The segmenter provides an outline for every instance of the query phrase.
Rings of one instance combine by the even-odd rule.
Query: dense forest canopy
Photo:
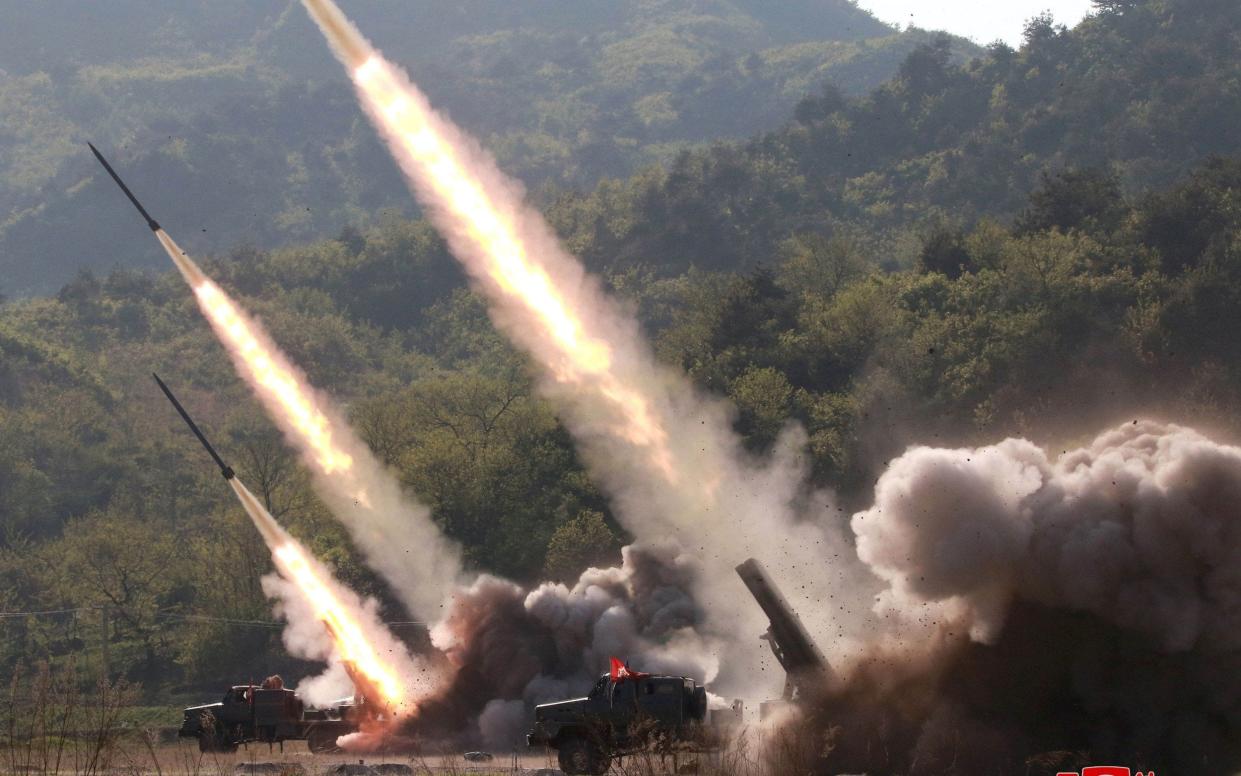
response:
[[[296,1],[274,3],[137,0],[100,4],[6,0],[0,6],[0,194],[0,291],[50,293],[79,267],[156,266],[162,259],[152,250],[129,256],[99,256],[100,248],[127,233],[115,212],[101,205],[100,172],[84,149],[90,139],[111,155],[170,225],[195,230],[203,247],[222,251],[243,240],[265,247],[333,234],[345,223],[365,223],[384,207],[411,213],[408,192],[361,114],[338,66],[324,47],[306,44],[317,34]],[[429,91],[431,98],[496,153],[507,170],[534,187],[546,182],[590,188],[603,176],[623,176],[691,144],[725,137],[740,138],[780,125],[797,100],[829,80],[851,94],[861,94],[890,77],[906,54],[931,36],[922,32],[897,33],[845,0],[820,0],[773,4],[751,1],[667,2],[545,0],[517,3],[500,0],[392,2],[346,4],[362,26]],[[977,47],[957,41],[958,56],[974,55]]]
[[[747,141],[685,151],[669,163],[577,193],[556,187],[539,200],[568,245],[637,311],[661,358],[737,406],[736,427],[752,450],[767,450],[792,419],[805,428],[816,484],[835,488],[846,505],[865,505],[882,464],[913,441],[958,445],[1022,432],[1041,442],[1082,440],[1107,423],[1146,414],[1207,425],[1225,439],[1236,436],[1241,398],[1241,150],[1231,129],[1241,123],[1241,6],[1213,0],[1100,2],[1098,15],[1069,31],[1036,18],[1020,52],[997,46],[976,62],[957,62],[941,40],[915,49],[888,82],[855,99],[829,88],[799,103],[785,126]],[[112,662],[160,700],[173,688],[214,688],[232,667],[221,663],[244,649],[256,656],[253,671],[293,670],[274,630],[236,624],[271,617],[257,580],[270,561],[211,466],[148,378],[153,369],[165,377],[274,514],[356,589],[378,596],[393,620],[405,616],[308,488],[305,474],[233,372],[178,276],[125,269],[82,273],[49,296],[8,301],[0,315],[0,611],[74,610],[69,614],[8,620],[0,633],[0,660],[7,668],[24,655],[59,658],[99,642],[102,626],[92,613],[106,607]],[[468,564],[523,580],[570,578],[588,563],[609,560],[624,539],[555,413],[534,391],[529,365],[499,336],[429,224],[387,212],[319,240],[269,249],[235,245],[205,262],[206,269],[257,314],[316,385],[342,400],[365,439],[466,550]],[[141,228],[97,179],[59,211],[120,225],[94,238],[95,266],[126,265]],[[158,179],[177,157],[163,152],[133,159],[134,176]],[[177,195],[212,220],[229,204],[190,189]],[[12,227],[6,237],[57,254],[48,231]],[[311,187],[326,202],[358,194],[316,182]],[[341,156],[338,164],[357,175],[358,158]],[[391,167],[375,146],[367,164]],[[299,91],[309,112],[322,94]],[[198,158],[208,176],[229,170]],[[272,106],[249,106],[255,120]]]
[[[750,268],[769,262],[781,242],[798,233],[850,234],[869,243],[890,265],[910,267],[920,250],[922,233],[939,225],[967,227],[986,217],[1011,219],[1048,172],[1082,168],[1104,170],[1124,192],[1131,195],[1172,185],[1209,156],[1241,153],[1241,35],[1241,4],[1161,0],[1157,2],[1100,5],[1100,13],[1068,31],[1046,16],[1031,20],[1020,52],[997,44],[986,57],[954,64],[946,38],[917,49],[901,66],[895,78],[862,98],[850,98],[831,88],[800,103],[787,126],[743,144],[719,144],[707,150],[681,153],[665,170],[600,189],[553,211],[574,245],[594,266],[614,269],[649,264],[661,271]]]

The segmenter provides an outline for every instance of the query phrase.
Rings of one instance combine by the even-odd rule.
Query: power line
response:
[[[73,608],[54,610],[31,611],[15,612],[0,612],[0,619],[33,616],[55,615],[88,611],[95,611],[104,607],[78,607]]]
[[[288,624],[283,621],[269,620],[255,620],[231,618],[199,614],[183,614],[172,612],[160,612],[157,618],[162,621],[184,621],[217,623],[252,627],[281,628]],[[7,612],[0,612],[0,619],[56,615],[96,611],[111,608],[102,606],[92,606],[50,610]],[[391,627],[426,626],[426,621],[407,621],[385,621],[380,624]]]
[[[256,627],[273,628],[283,627],[284,623],[276,621],[246,620],[198,615],[174,615],[160,616],[161,621],[179,621],[208,622]]]

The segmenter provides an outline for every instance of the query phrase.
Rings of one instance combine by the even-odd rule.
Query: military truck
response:
[[[613,758],[635,751],[653,742],[687,741],[694,737],[707,715],[706,690],[687,677],[625,673],[618,677],[615,671],[599,678],[585,697],[536,706],[534,727],[526,738],[530,747],[551,747],[557,750],[560,769],[571,776],[592,776],[607,773]]]
[[[253,742],[280,743],[287,740],[305,740],[311,752],[322,753],[337,751],[336,740],[341,736],[358,730],[361,709],[353,701],[344,701],[325,709],[306,708],[293,691],[285,688],[250,685],[238,685],[229,689],[220,702],[186,708],[178,736],[185,738],[197,738],[200,750],[204,752],[234,752],[240,744]]]
[[[536,706],[534,730],[527,736],[527,745],[557,748],[560,769],[571,776],[605,774],[613,758],[637,750],[655,738],[664,743],[695,741],[709,746],[713,731],[701,729],[707,715],[707,691],[686,677],[634,675],[616,677],[615,665],[613,672],[600,678],[586,697]],[[787,674],[782,699],[762,704],[764,714],[780,705],[795,704],[805,708],[817,708],[835,679],[834,671],[758,560],[751,558],[736,568],[738,575],[768,618],[769,630],[762,636]],[[737,704],[724,721],[735,726],[740,723],[741,708]]]

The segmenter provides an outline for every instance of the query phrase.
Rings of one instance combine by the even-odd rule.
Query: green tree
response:
[[[570,582],[586,569],[593,566],[604,567],[616,564],[619,560],[620,540],[607,524],[602,513],[588,509],[557,528],[548,543],[543,569],[548,579]]]
[[[112,638],[137,642],[142,658],[136,668],[146,675],[154,674],[171,655],[171,643],[160,615],[179,586],[185,569],[177,561],[180,556],[167,528],[105,511],[66,524],[64,537],[47,548],[43,556],[48,575],[65,599],[77,607],[106,608],[117,632]]]
[[[1073,229],[1112,231],[1118,228],[1126,210],[1119,180],[1111,171],[1097,168],[1089,168],[1081,170],[1066,170],[1055,174],[1043,173],[1041,186],[1032,193],[1029,204],[1016,219],[1017,233],[1031,233],[1055,229],[1066,231]]]
[[[1158,251],[1165,273],[1176,274],[1197,266],[1210,254],[1219,252],[1226,248],[1241,225],[1241,158],[1214,158],[1191,174],[1188,179],[1167,191],[1151,193],[1139,207],[1138,233],[1141,241]]]
[[[778,286],[793,294],[811,293],[826,297],[832,296],[849,282],[865,272],[866,263],[859,245],[846,235],[827,237],[813,233],[793,236],[779,246],[782,260],[775,274]]]
[[[752,367],[734,381],[729,394],[740,411],[738,428],[751,448],[758,450],[766,449],[775,441],[781,430],[789,421],[794,389],[786,376],[774,368],[768,367],[762,368]]]
[[[937,226],[924,240],[919,259],[919,266],[925,272],[938,272],[954,280],[965,273],[977,271],[977,267],[969,251],[964,230],[946,226]]]

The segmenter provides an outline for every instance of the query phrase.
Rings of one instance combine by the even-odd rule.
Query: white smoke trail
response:
[[[545,368],[544,391],[561,405],[590,469],[612,495],[620,519],[641,540],[673,538],[702,555],[704,581],[697,591],[715,631],[744,636],[749,660],[729,662],[745,677],[757,677],[763,647],[751,636],[766,627],[731,570],[748,556],[758,556],[785,586],[789,600],[806,618],[808,626],[829,648],[841,645],[842,625],[850,610],[838,592],[846,581],[855,586],[867,576],[844,560],[853,554],[825,496],[806,492],[801,437],[790,433],[773,462],[755,462],[745,455],[732,428],[733,412],[727,404],[700,396],[683,376],[659,366],[643,339],[636,321],[610,300],[571,255],[565,252],[539,214],[524,204],[520,187],[503,175],[479,146],[431,108],[426,98],[399,70],[380,56],[329,0],[303,0],[350,74],[364,104],[428,213],[476,284],[488,296],[494,322]]]
[[[356,688],[394,719],[414,715],[419,701],[429,695],[438,683],[426,665],[409,653],[403,644],[382,624],[374,601],[365,601],[333,578],[332,574],[281,527],[251,492],[235,477],[228,481],[271,552],[278,574],[263,579],[265,593],[280,602],[277,611],[289,623],[283,635],[285,644],[295,656],[327,662],[333,667],[328,673],[299,687],[299,693],[310,703],[326,704],[352,692],[351,679],[363,686]]]
[[[413,614],[431,620],[440,617],[440,608],[462,575],[459,549],[446,539],[433,521],[427,507],[413,501],[340,416],[329,399],[311,386],[303,373],[291,364],[257,321],[247,316],[214,282],[210,280],[162,229],[156,235],[194,292],[201,310],[232,358],[239,374],[247,381],[291,444],[302,453],[313,473],[316,490],[347,529],[372,566],[391,583],[393,589]]]

